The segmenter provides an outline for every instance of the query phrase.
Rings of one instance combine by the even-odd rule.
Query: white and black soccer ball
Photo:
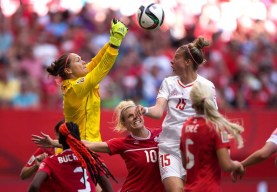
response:
[[[159,4],[155,3],[150,3],[152,4],[142,5],[140,6],[137,12],[137,20],[140,27],[147,30],[152,30],[160,28],[160,27],[163,23],[164,19],[164,11],[162,7]]]

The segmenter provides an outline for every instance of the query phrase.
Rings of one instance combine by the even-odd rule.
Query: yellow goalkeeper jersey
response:
[[[78,124],[80,132],[81,139],[91,141],[101,141],[100,126],[100,105],[99,84],[103,78],[107,75],[110,70],[115,62],[116,58],[118,54],[118,49],[115,49],[106,44],[91,61],[87,64],[87,68],[89,72],[86,76],[76,79],[70,79],[62,81],[63,103],[63,110],[66,123],[71,121]]]

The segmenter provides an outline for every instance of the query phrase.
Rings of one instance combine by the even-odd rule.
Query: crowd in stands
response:
[[[230,39],[223,38],[223,30],[209,31],[201,28],[198,21],[199,15],[195,18],[194,24],[183,25],[185,33],[184,37],[178,39],[173,36],[171,30],[165,26],[159,30],[147,31],[137,26],[135,15],[122,18],[129,28],[128,36],[123,41],[119,56],[114,67],[107,77],[101,83],[102,108],[113,108],[123,99],[131,99],[146,106],[154,104],[161,82],[164,78],[173,74],[170,62],[178,45],[190,42],[200,35],[209,37],[212,45],[205,51],[207,62],[199,68],[199,73],[213,82],[216,87],[219,107],[225,109],[264,109],[277,108],[277,35],[266,30],[266,23],[261,20],[254,20],[250,29],[246,29],[238,23],[235,31],[230,34]],[[100,21],[94,15],[93,10],[86,6],[78,13],[73,13],[67,10],[50,12],[43,17],[30,10],[28,6],[21,6],[14,14],[8,17],[0,13],[0,108],[36,109],[41,108],[55,109],[62,108],[62,100],[60,91],[53,78],[47,74],[45,68],[63,53],[72,52],[79,54],[83,60],[88,61],[97,53],[100,47],[108,41],[110,22],[113,17],[118,17],[118,13],[110,9],[106,10],[104,19]]]

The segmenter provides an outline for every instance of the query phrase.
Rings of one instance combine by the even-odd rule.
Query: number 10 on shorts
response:
[[[171,165],[170,164],[170,154],[162,154],[161,156],[160,154],[160,158],[161,166],[164,167]]]

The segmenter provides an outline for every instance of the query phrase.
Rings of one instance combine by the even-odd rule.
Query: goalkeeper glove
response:
[[[111,23],[110,36],[110,38],[109,43],[116,48],[118,48],[120,45],[123,39],[126,35],[128,31],[128,29],[125,25],[125,24],[120,21],[116,19],[113,19]]]

